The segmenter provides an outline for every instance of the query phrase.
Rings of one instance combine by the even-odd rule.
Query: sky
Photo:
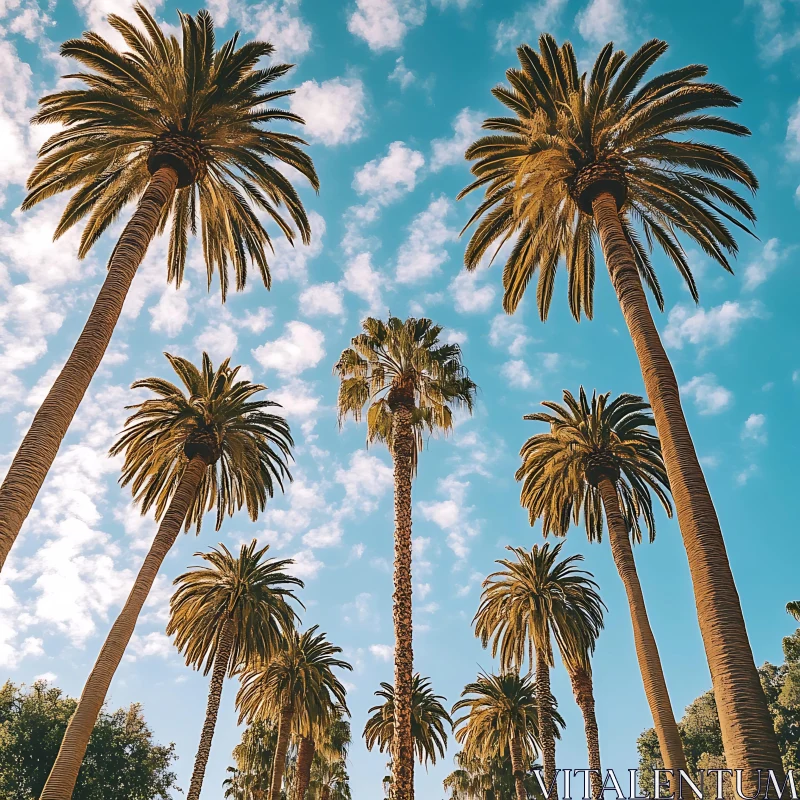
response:
[[[799,374],[796,264],[800,242],[800,3],[793,0],[674,0],[666,5],[633,0],[343,0],[214,0],[209,5],[224,39],[236,31],[273,42],[277,58],[297,65],[282,83],[297,90],[287,105],[306,119],[305,134],[322,183],[319,194],[297,179],[314,231],[311,246],[290,248],[275,235],[271,292],[255,281],[221,306],[217,285],[207,291],[200,253],[194,248],[181,290],[166,284],[165,239],[154,240],[130,291],[117,331],[20,537],[0,581],[0,677],[27,684],[42,676],[77,697],[156,529],[117,484],[121,462],[106,455],[136,395],[129,384],[148,375],[171,377],[164,350],[198,360],[205,349],[216,362],[230,355],[283,406],[296,440],[294,481],[254,524],[244,514],[180,538],[163,567],[109,693],[111,709],[139,701],[159,743],[176,742],[178,785],[187,789],[206,704],[208,679],[187,668],[164,632],[172,580],[192,563],[195,551],[259,539],[273,555],[292,558],[304,582],[304,625],[319,624],[355,668],[346,676],[354,735],[349,767],[355,799],[379,799],[387,756],[367,752],[360,735],[380,681],[391,681],[392,472],[386,449],[365,447],[364,425],[337,426],[332,366],[366,315],[431,316],[463,350],[464,362],[480,388],[473,418],[460,415],[453,436],[428,441],[413,489],[415,665],[450,705],[479,670],[496,666],[470,631],[482,581],[509,545],[529,547],[543,538],[528,523],[514,478],[520,445],[539,428],[521,418],[566,389],[643,393],[638,363],[605,272],[598,271],[594,321],[577,324],[568,314],[564,274],[560,275],[549,321],[540,323],[530,298],[513,317],[501,311],[500,265],[464,273],[462,228],[478,199],[454,200],[470,176],[462,155],[484,118],[501,110],[489,92],[515,62],[514,47],[547,31],[572,42],[584,68],[608,39],[630,52],[651,36],[671,43],[660,69],[700,62],[744,102],[731,116],[753,130],[751,139],[729,143],[759,175],[757,238],[743,235],[734,277],[689,248],[701,294],[697,306],[661,253],[655,257],[667,303],[656,319],[677,374],[690,427],[718,510],[756,661],[781,662],[781,639],[795,628],[783,605],[797,598],[796,569],[800,546],[787,493],[795,482]],[[4,469],[75,340],[96,295],[112,245],[130,211],[83,262],[76,258],[78,231],[50,241],[66,197],[20,212],[23,185],[47,132],[27,125],[39,96],[55,88],[72,67],[58,56],[58,43],[91,28],[110,36],[105,14],[130,12],[129,0],[0,0],[0,385],[0,472]],[[582,553],[609,609],[593,665],[603,764],[621,771],[636,765],[635,738],[652,723],[639,677],[625,596],[606,543],[589,545],[581,528],[568,534],[563,553]],[[659,513],[657,541],[635,548],[640,576],[676,714],[710,686],[678,525]],[[216,799],[237,739],[234,681],[227,681],[202,797]],[[553,672],[553,688],[567,726],[557,754],[560,767],[586,767],[582,722],[560,661]],[[441,780],[452,768],[452,741],[445,760],[417,773],[418,797],[442,798]],[[150,0],[165,29],[176,31],[177,9],[196,13],[200,4]]]

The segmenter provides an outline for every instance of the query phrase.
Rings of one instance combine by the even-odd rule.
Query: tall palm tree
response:
[[[553,548],[547,543],[541,546],[535,544],[529,553],[522,548],[506,547],[515,556],[515,560],[503,559],[496,561],[503,568],[491,574],[485,579],[479,608],[474,618],[475,632],[485,648],[491,642],[493,656],[500,652],[501,670],[521,670],[527,654],[531,672],[535,669],[536,695],[538,706],[538,733],[542,748],[544,779],[549,791],[553,793],[556,774],[554,713],[556,704],[550,689],[550,670],[554,665],[552,639],[554,635],[562,652],[571,653],[587,637],[587,623],[597,631],[602,621],[602,602],[590,573],[577,569],[575,565],[583,560],[581,554],[559,559],[562,542]]]
[[[411,487],[424,431],[447,433],[452,427],[452,409],[466,408],[471,414],[476,388],[463,364],[459,345],[440,343],[441,327],[424,318],[402,320],[390,316],[387,323],[370,317],[362,322],[363,332],[351,340],[351,347],[343,351],[334,369],[340,380],[338,403],[340,425],[348,415],[359,421],[367,404],[368,443],[383,441],[391,451],[394,467],[395,540],[393,614],[395,641],[395,665],[394,684],[396,695],[392,759],[394,766],[394,800],[413,800],[413,751],[411,714],[413,666],[412,587],[411,574],[412,550],[412,512]]]
[[[737,254],[737,244],[726,222],[747,230],[735,214],[752,223],[756,216],[747,201],[723,181],[738,183],[755,192],[758,180],[744,161],[717,145],[697,141],[691,133],[709,131],[744,136],[749,130],[708,110],[737,107],[740,100],[718,84],[703,82],[707,67],[693,64],[659,74],[642,84],[648,70],[667,49],[667,43],[652,39],[629,57],[609,43],[601,51],[588,78],[579,74],[575,53],[568,41],[560,49],[551,35],[540,37],[540,53],[525,44],[518,48],[520,68],[506,71],[509,87],[494,88],[493,93],[511,112],[511,116],[487,119],[483,128],[494,132],[471,145],[466,153],[476,180],[462,191],[461,197],[484,186],[485,197],[466,227],[480,220],[466,249],[465,267],[475,269],[489,249],[507,242],[513,244],[503,272],[505,310],[514,313],[530,280],[538,270],[537,302],[541,318],[547,318],[558,264],[567,264],[569,306],[574,317],[592,316],[596,240],[600,246],[636,351],[660,438],[691,573],[699,621],[718,706],[727,764],[747,770],[771,768],[782,774],[780,753],[752,654],[717,515],[683,414],[677,381],[650,312],[642,282],[647,285],[660,309],[664,300],[648,251],[655,242],[674,263],[696,299],[697,288],[678,236],[682,233],[730,272],[729,256]],[[754,773],[748,772],[748,788],[753,785]]]
[[[194,17],[181,13],[182,41],[164,34],[152,15],[140,4],[134,6],[141,27],[110,13],[108,23],[123,37],[128,49],[122,53],[91,31],[62,45],[60,54],[76,61],[87,71],[73,75],[85,88],[71,88],[43,97],[33,123],[58,123],[61,127],[40,149],[38,162],[29,179],[23,210],[63,191],[74,190],[55,232],[56,239],[88,215],[78,255],[83,258],[127,205],[136,202],[136,208],[112,251],[106,278],[79,339],[32,422],[0,488],[0,570],[34,502],[70,424],[108,346],[133,278],[154,236],[171,226],[166,279],[181,285],[190,235],[200,229],[209,284],[218,271],[223,303],[228,290],[231,264],[237,291],[245,286],[249,259],[257,267],[267,289],[271,279],[265,251],[273,246],[261,219],[270,219],[291,243],[296,231],[279,210],[283,205],[304,244],[311,239],[307,215],[291,182],[274,164],[291,166],[318,188],[314,166],[297,136],[265,127],[273,122],[303,123],[300,118],[271,104],[293,93],[290,89],[271,90],[270,84],[287,73],[292,65],[275,64],[262,69],[259,62],[275,50],[268,42],[251,42],[238,47],[238,34],[216,50],[212,17],[204,10]]]
[[[257,659],[270,660],[281,646],[283,637],[292,631],[297,616],[289,601],[298,601],[291,587],[304,585],[301,580],[284,572],[294,562],[290,559],[265,558],[269,545],[257,550],[257,539],[247,545],[242,545],[237,559],[223,544],[207,553],[197,553],[209,566],[195,566],[174,580],[174,584],[178,587],[170,602],[170,618],[166,631],[169,636],[175,636],[175,644],[185,656],[187,665],[212,673],[206,715],[186,800],[199,799],[218,714],[224,679],[238,668]]]
[[[54,765],[43,790],[41,800],[63,800],[71,796],[95,721],[162,563],[181,531],[195,525],[199,534],[203,514],[216,506],[216,526],[245,505],[251,519],[255,521],[278,485],[282,491],[284,479],[291,479],[287,465],[293,443],[286,419],[268,412],[278,403],[253,398],[267,387],[237,378],[240,367],[231,367],[227,359],[215,370],[207,354],[203,353],[201,370],[185,359],[165,354],[187,391],[161,378],[137,380],[132,387],[145,389],[156,395],[130,408],[134,410],[111,452],[125,455],[121,484],[130,486],[143,514],[153,508],[160,525],[128,597],[104,643],[68,725]]]
[[[242,675],[236,702],[240,712],[239,721],[273,720],[278,722],[278,736],[270,789],[269,800],[279,800],[289,742],[293,731],[300,731],[302,736],[313,725],[332,715],[338,705],[346,711],[344,686],[334,673],[334,669],[352,670],[352,665],[337,657],[342,650],[328,642],[324,633],[317,633],[318,626],[314,626],[301,634],[295,630],[287,636],[281,649],[270,661],[248,665]]]
[[[542,404],[551,411],[526,415],[525,419],[546,423],[550,429],[528,439],[521,450],[522,465],[515,476],[522,481],[521,504],[528,509],[531,524],[541,517],[544,534],[566,535],[572,523],[578,524],[582,515],[589,542],[602,541],[604,509],[608,526],[610,546],[615,565],[624,585],[629,604],[636,650],[645,690],[666,766],[672,770],[687,769],[682,743],[671,704],[655,638],[651,629],[633,554],[632,541],[642,542],[642,528],[638,519],[643,518],[651,542],[656,536],[651,494],[656,496],[670,517],[669,487],[658,438],[652,431],[654,424],[648,405],[641,397],[624,394],[609,402],[610,394],[587,396],[582,386],[577,399],[568,391],[563,392],[564,406],[550,401]]]
[[[446,724],[452,729],[452,720],[442,703],[444,697],[434,694],[428,678],[415,673],[412,684],[412,737],[414,753],[421,764],[435,764],[438,757],[443,759],[447,746]],[[371,715],[367,720],[363,734],[368,751],[377,745],[380,752],[393,752],[395,709],[395,688],[389,683],[381,682],[381,688],[374,693],[384,701],[368,710]],[[392,762],[393,786],[396,780],[394,776],[396,771]]]
[[[489,759],[510,756],[512,767],[516,800],[527,800],[525,781],[528,766],[541,748],[539,737],[539,706],[536,687],[528,675],[521,675],[515,671],[498,675],[481,673],[475,682],[467,684],[462,693],[462,699],[455,703],[452,710],[454,716],[462,711],[466,713],[454,721],[456,740],[460,743],[467,758]],[[558,735],[557,725],[563,727],[563,720],[554,709],[553,714],[554,732]]]

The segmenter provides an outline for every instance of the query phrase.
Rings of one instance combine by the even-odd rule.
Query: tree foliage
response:
[[[175,758],[174,745],[163,746],[155,743],[138,704],[133,704],[129,708],[101,713],[92,733],[73,795],[73,800],[106,800],[114,796],[128,800],[169,800],[177,778],[170,768]],[[37,800],[58,752],[67,724],[77,705],[74,699],[64,696],[60,689],[39,681],[29,688],[8,682],[0,690],[0,796],[5,800]]]

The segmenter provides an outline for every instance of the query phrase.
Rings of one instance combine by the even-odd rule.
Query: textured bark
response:
[[[188,792],[185,800],[199,800],[205,772],[209,757],[218,714],[224,681],[228,672],[231,653],[234,641],[234,621],[228,617],[223,624],[215,657],[210,685],[205,719]]]
[[[602,192],[593,202],[593,210],[607,267],[638,356],[648,397],[652,407],[690,569],[700,629],[710,670],[720,721],[723,744],[728,767],[746,770],[745,791],[752,796],[757,788],[755,769],[773,769],[782,779],[783,769],[773,725],[755,665],[736,588],[715,509],[683,413],[676,378],[653,321],[630,247],[624,235],[614,197]]]
[[[395,544],[393,614],[395,641],[394,700],[394,733],[392,746],[393,779],[392,800],[414,800],[414,758],[411,728],[413,666],[412,624],[412,584],[411,573],[412,551],[412,521],[411,494],[413,435],[410,409],[402,405],[393,411],[393,458],[394,466]]]
[[[107,275],[85,325],[75,346],[35,416],[12,462],[0,489],[0,566],[1,570],[53,462],[69,426],[106,351],[134,276],[155,233],[162,209],[173,197],[178,179],[177,173],[172,168],[163,168],[154,174],[133,215],[123,231],[110,260]]]
[[[639,580],[628,530],[621,513],[616,487],[609,478],[605,477],[599,481],[598,487],[602,498],[608,525],[610,545],[614,562],[624,586],[629,605],[634,637],[635,648],[646,695],[653,719],[665,768],[674,770],[687,769],[682,743],[674,715],[654,635],[650,626],[644,599]]]
[[[139,615],[164,559],[178,537],[187,513],[207,468],[206,462],[199,457],[191,460],[185,470],[125,604],[106,639],[65,732],[57,757],[42,792],[40,800],[70,800],[92,731],[114,675],[132,635]]]
[[[286,765],[286,759],[290,738],[293,715],[293,709],[291,703],[282,707],[279,720],[278,736],[274,758],[269,800],[280,800],[282,783]]]
[[[296,781],[295,794],[295,800],[304,800],[310,781],[310,773],[315,750],[315,744],[312,738],[308,737],[302,737],[298,748]]]
[[[581,667],[571,668],[569,672],[576,703],[581,711],[583,717],[588,756],[588,764],[590,769],[596,771],[590,774],[593,800],[602,800],[603,796],[602,787],[602,773],[598,729],[595,712],[595,703],[592,678],[588,671]]]
[[[535,678],[538,710],[539,738],[542,749],[543,774],[545,785],[548,789],[552,784],[556,771],[556,749],[552,713],[554,705],[550,686],[550,668],[545,654],[541,648],[536,650]],[[549,796],[555,798],[558,790],[554,786]]]
[[[510,751],[516,796],[516,800],[527,800],[527,793],[524,785],[525,767],[520,740],[516,737],[510,742]]]

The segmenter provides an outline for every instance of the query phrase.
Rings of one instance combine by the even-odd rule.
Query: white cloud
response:
[[[364,125],[366,118],[366,96],[362,80],[355,78],[334,78],[321,83],[311,80],[302,83],[296,90],[290,101],[291,111],[302,117],[305,122],[304,132],[312,139],[330,146],[348,143],[358,140],[364,135]]]
[[[306,246],[297,238],[293,246],[282,236],[275,236],[272,241],[275,252],[268,260],[272,277],[274,281],[294,280],[301,284],[306,282],[308,278],[308,263],[322,253],[323,245],[323,237],[326,231],[326,224],[324,218],[315,211],[310,211],[308,216],[311,227],[312,235],[310,244]]]
[[[394,657],[394,646],[385,644],[374,644],[369,646],[370,653],[377,659],[386,662],[391,662]]]
[[[406,89],[415,82],[416,78],[415,74],[405,66],[404,58],[401,56],[396,59],[394,71],[388,75],[389,80],[397,82],[402,90]]]
[[[178,335],[188,321],[189,317],[189,304],[187,295],[190,283],[184,281],[180,289],[176,290],[173,285],[168,285],[164,290],[158,302],[148,310],[151,316],[150,329],[156,332],[163,333],[169,338],[173,338]]]
[[[54,673],[50,671],[34,676],[33,681],[34,683],[39,682],[43,682],[52,684],[56,681],[58,676]]]
[[[711,415],[719,413],[729,408],[733,401],[733,393],[717,383],[715,374],[709,373],[701,376],[695,376],[687,383],[680,387],[680,391],[694,401],[695,406],[701,415]]]
[[[173,646],[169,638],[163,633],[159,631],[155,631],[142,635],[134,633],[126,652],[126,661],[135,661],[141,658],[152,657],[167,658],[173,651]]]
[[[324,566],[323,562],[316,558],[312,550],[307,549],[297,552],[290,557],[295,561],[288,569],[290,573],[304,580],[315,578]]]
[[[340,286],[331,282],[309,286],[299,296],[299,308],[302,313],[308,316],[321,316],[325,315],[338,316],[343,316],[345,311],[343,301],[343,292]]]
[[[750,464],[737,474],[735,477],[736,485],[743,486],[748,482],[750,478],[758,472],[758,468],[756,464]]]
[[[492,346],[507,348],[509,354],[513,356],[521,356],[530,340],[525,325],[505,313],[499,313],[492,320],[489,335],[489,341]]]
[[[251,352],[264,369],[274,369],[283,377],[293,377],[308,369],[316,366],[325,356],[323,333],[303,322],[295,320],[286,324],[283,335],[273,341],[267,342]]]
[[[366,591],[358,594],[352,603],[347,603],[343,605],[342,610],[344,615],[343,619],[347,623],[359,622],[361,628],[366,627],[373,629],[379,628],[379,616],[375,608],[376,604],[372,595]]]
[[[425,18],[425,0],[356,0],[355,8],[348,19],[348,31],[364,40],[373,51],[396,48],[400,46],[409,29],[421,25]]]
[[[516,47],[523,41],[536,36],[543,30],[550,30],[556,23],[562,10],[566,5],[567,0],[540,0],[540,2],[529,4],[515,14],[509,19],[499,23],[495,32],[495,49],[499,51],[509,47]]]
[[[454,210],[453,203],[443,195],[430,203],[427,209],[416,216],[409,227],[409,236],[399,249],[396,271],[396,280],[402,284],[410,284],[422,281],[438,273],[442,264],[448,260],[448,254],[444,245],[458,240],[458,230],[448,226],[447,219]]]
[[[468,334],[463,331],[452,329],[447,329],[445,333],[444,340],[449,344],[457,344],[462,345],[468,341]]]
[[[259,334],[272,324],[274,315],[272,310],[264,307],[260,307],[253,311],[246,311],[242,317],[234,318],[234,323],[239,327],[244,328],[255,334]]]
[[[782,0],[745,0],[745,6],[753,6],[757,8],[756,25],[757,37],[759,41],[761,57],[768,62],[777,60],[789,50],[800,44],[800,30],[795,26],[787,24],[783,19],[784,4]]]
[[[404,193],[414,191],[418,178],[418,173],[424,165],[425,161],[421,153],[410,148],[402,140],[390,143],[386,157],[371,160],[356,172],[352,186],[359,194],[373,197],[378,203],[385,205],[397,199]]]
[[[759,257],[747,264],[744,273],[744,290],[753,290],[766,281],[769,277],[787,257],[793,248],[780,249],[780,241],[776,238],[771,238],[764,245]]]
[[[338,546],[341,542],[343,531],[338,521],[331,521],[311,530],[303,536],[303,543],[310,547],[329,547]]]
[[[292,378],[288,382],[269,394],[269,398],[281,405],[286,416],[290,418],[296,418],[302,420],[306,420],[314,418],[320,408],[321,396],[313,394],[313,385],[298,378]]]
[[[418,506],[424,518],[434,523],[447,532],[447,544],[459,560],[463,560],[470,552],[468,541],[479,533],[478,526],[467,518],[474,508],[465,506],[466,493],[470,482],[458,480],[453,474],[438,481],[438,491],[446,498],[437,502],[421,501]]]
[[[611,40],[618,44],[625,41],[628,37],[628,30],[626,22],[627,11],[624,6],[623,0],[591,0],[588,4],[576,17],[576,23],[581,36],[590,43],[600,46]]]
[[[305,22],[300,13],[301,0],[276,0],[272,2],[263,2],[252,5],[242,4],[240,20],[246,31],[253,34],[256,39],[268,41],[275,46],[274,60],[285,60],[293,60],[309,51],[312,33],[310,26]]]
[[[238,336],[229,324],[212,322],[194,339],[194,345],[198,352],[207,352],[211,358],[213,363],[216,364],[233,355],[238,342]]]
[[[800,160],[800,99],[792,107],[789,117],[787,126],[785,150],[787,159],[795,162]]]
[[[525,362],[520,359],[513,359],[506,362],[502,365],[500,370],[501,374],[508,382],[511,387],[521,389],[528,389],[538,385],[538,381],[534,378]]]
[[[343,278],[343,282],[347,289],[361,298],[368,303],[370,313],[376,313],[383,308],[381,289],[386,283],[386,278],[372,266],[371,253],[363,252],[349,260]]]
[[[761,306],[756,303],[744,304],[733,301],[727,301],[720,305],[706,310],[702,307],[693,309],[683,305],[677,305],[670,311],[667,325],[664,331],[664,340],[667,346],[680,349],[687,343],[701,346],[702,351],[712,347],[725,345],[732,339],[744,321],[762,316]]]
[[[379,458],[359,449],[352,454],[347,468],[340,467],[336,470],[335,481],[345,487],[346,496],[343,506],[344,513],[370,513],[376,509],[379,501],[393,486],[393,469]]]
[[[453,137],[436,139],[431,142],[432,154],[431,152],[430,166],[432,171],[437,172],[447,166],[465,163],[464,156],[467,147],[479,137],[482,131],[481,126],[486,116],[482,112],[464,108],[459,113],[453,123]]]
[[[449,285],[449,290],[454,302],[455,310],[461,313],[479,313],[487,311],[491,306],[495,297],[495,288],[490,285],[479,285],[481,279],[476,272],[461,270],[453,279]]]
[[[749,440],[761,444],[766,444],[767,440],[766,425],[766,416],[763,414],[757,414],[753,413],[747,418],[744,424],[741,436],[743,440]]]

